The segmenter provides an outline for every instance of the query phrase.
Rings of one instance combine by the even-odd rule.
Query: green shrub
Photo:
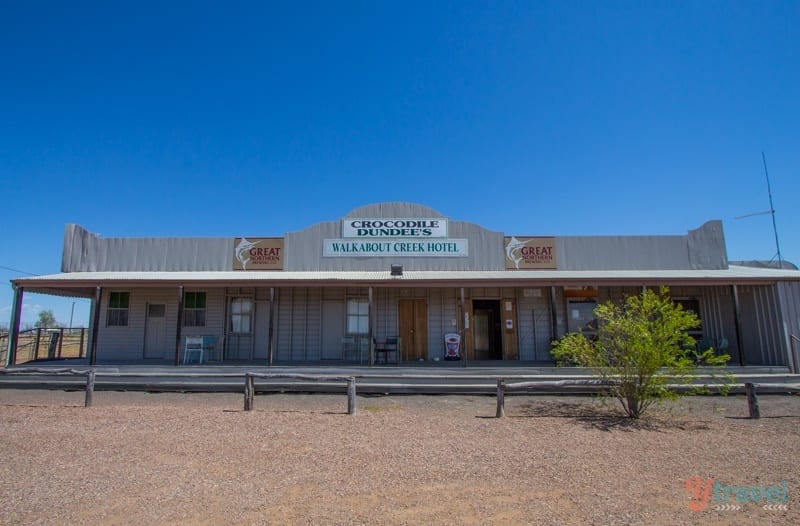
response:
[[[666,398],[673,398],[679,395],[673,386],[690,384],[698,366],[721,368],[730,360],[728,355],[716,355],[712,347],[699,352],[688,331],[700,327],[700,321],[696,314],[669,299],[669,290],[663,286],[659,291],[645,290],[642,294],[628,297],[620,304],[609,302],[600,305],[594,310],[598,325],[596,337],[590,339],[581,333],[570,333],[554,343],[553,354],[558,364],[571,364],[590,368],[608,384],[606,395],[617,399],[628,417],[639,418],[653,403]]]

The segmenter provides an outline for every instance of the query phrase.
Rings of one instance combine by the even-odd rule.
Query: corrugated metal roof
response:
[[[723,270],[635,270],[613,271],[559,271],[555,270],[535,271],[514,270],[500,271],[407,271],[401,276],[391,276],[389,271],[320,271],[298,272],[274,271],[203,271],[181,272],[78,272],[20,278],[11,281],[17,285],[32,289],[42,286],[59,287],[83,286],[107,283],[149,284],[168,283],[229,283],[233,284],[250,283],[279,284],[328,283],[402,283],[406,285],[440,283],[462,284],[485,283],[531,285],[535,282],[546,284],[581,282],[587,284],[607,282],[631,282],[655,284],[666,282],[703,282],[718,283],[800,281],[800,271],[732,266]]]

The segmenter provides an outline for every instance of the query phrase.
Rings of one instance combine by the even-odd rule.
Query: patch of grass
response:
[[[366,411],[376,413],[381,412],[398,411],[402,410],[402,406],[398,405],[365,405],[360,407],[360,409]]]

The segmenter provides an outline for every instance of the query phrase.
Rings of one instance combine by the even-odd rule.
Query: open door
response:
[[[473,310],[473,360],[501,360],[503,356],[500,301],[496,300],[473,300],[472,304]]]

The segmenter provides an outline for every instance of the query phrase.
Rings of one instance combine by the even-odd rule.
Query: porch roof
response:
[[[365,286],[388,287],[486,287],[597,286],[616,286],[769,284],[781,281],[800,281],[800,270],[754,268],[731,265],[727,270],[655,270],[581,271],[538,270],[436,271],[404,271],[401,276],[392,276],[389,271],[196,271],[170,272],[79,272],[27,277],[12,280],[13,284],[31,292],[60,295],[92,297],[95,287],[122,286],[132,288],[174,286],[184,285],[189,287],[206,286]]]

